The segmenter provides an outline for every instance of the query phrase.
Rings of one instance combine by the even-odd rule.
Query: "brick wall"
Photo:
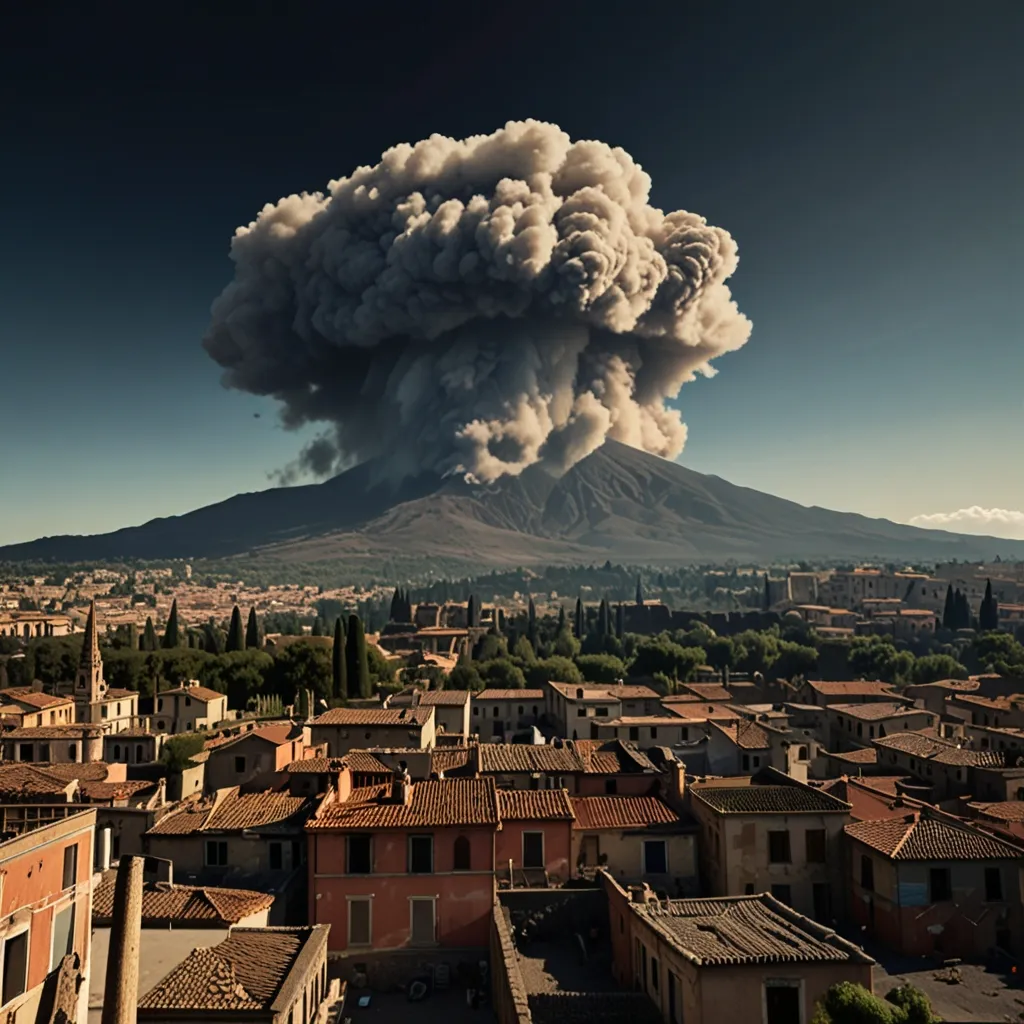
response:
[[[525,987],[520,973],[517,954],[511,935],[511,930],[507,916],[508,912],[496,899],[493,909],[490,934],[491,992],[492,1003],[497,1024],[533,1024]]]

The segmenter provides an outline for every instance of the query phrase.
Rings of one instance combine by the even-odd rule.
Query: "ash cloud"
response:
[[[712,375],[711,359],[745,345],[751,324],[737,309],[726,283],[739,261],[732,236],[692,212],[663,212],[648,204],[651,180],[624,150],[596,141],[573,141],[554,124],[512,121],[494,134],[458,140],[435,135],[414,145],[395,145],[376,164],[329,183],[327,192],[286,196],[236,232],[231,247],[235,278],[215,301],[204,347],[223,368],[226,386],[278,399],[286,428],[322,421],[328,427],[279,477],[286,483],[303,471],[323,476],[353,462],[379,458],[383,473],[395,479],[427,470],[458,474],[485,484],[538,463],[557,475],[611,438],[668,458],[681,452],[687,435],[679,411],[666,406],[696,374]]]

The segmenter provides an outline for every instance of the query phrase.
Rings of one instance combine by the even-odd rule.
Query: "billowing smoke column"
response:
[[[696,373],[712,374],[711,359],[745,344],[751,328],[724,284],[737,266],[737,247],[728,233],[685,211],[664,213],[648,204],[651,180],[624,150],[594,141],[573,141],[555,125],[525,120],[491,134],[459,140],[438,136],[387,150],[378,164],[329,183],[328,194],[292,195],[264,208],[253,223],[237,230],[231,249],[236,278],[216,300],[204,346],[225,371],[225,385],[280,399],[285,427],[323,420],[330,428],[299,457],[298,467],[323,476],[346,464],[380,456],[387,475],[397,478],[427,470],[458,473],[483,484],[539,463],[557,475],[610,438],[670,458],[682,451],[687,431],[678,411],[665,406]]]

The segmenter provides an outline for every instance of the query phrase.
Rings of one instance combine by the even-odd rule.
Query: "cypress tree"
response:
[[[204,628],[203,634],[204,638],[203,649],[211,653],[218,654],[223,654],[225,651],[225,640],[224,633],[211,618]]]
[[[579,596],[576,601],[575,614],[575,634],[578,640],[582,640],[584,635],[585,622],[584,617],[584,611],[582,601]]]
[[[258,620],[256,614],[255,608],[251,606],[246,627],[245,645],[246,649],[257,649],[261,646],[260,629]]]
[[[403,598],[403,621],[408,622],[412,622],[413,618],[412,603],[411,591],[405,590]]]
[[[229,652],[241,651],[245,649],[245,634],[239,607],[235,605],[232,612],[226,645],[226,650]]]
[[[536,651],[537,645],[537,634],[536,611],[534,602],[531,595],[528,605],[528,631],[527,635],[532,648]]]
[[[319,637],[324,635],[324,626],[322,618],[318,615],[317,615],[314,620],[311,630],[311,635]]]
[[[348,696],[353,697],[371,697],[371,687],[363,625],[359,617],[353,613],[349,618],[346,642],[346,664]]]
[[[156,633],[151,615],[147,618],[141,642],[141,650],[149,652],[156,651],[158,646]]]
[[[644,600],[641,582],[641,578],[638,574],[636,584],[636,593],[635,600],[637,608],[642,608],[644,605]]]
[[[954,621],[955,615],[954,594],[951,582],[947,587],[944,606],[941,623],[944,629],[951,630],[955,628]]]
[[[399,621],[400,610],[401,606],[401,593],[400,588],[396,587],[394,591],[391,599],[389,615],[389,621],[394,622]]]
[[[616,636],[621,640],[624,635],[624,607],[621,602],[617,605],[616,612]]]
[[[332,653],[332,678],[333,682],[332,693],[335,698],[344,699],[347,695],[347,662],[345,644],[345,637],[341,616],[336,620]]]
[[[988,579],[984,596],[979,611],[979,630],[984,633],[998,629],[998,604],[992,593],[991,581]]]
[[[566,615],[564,606],[560,605],[556,633],[561,633],[566,624]]]
[[[764,573],[764,610],[769,611],[771,607],[771,599],[770,582],[768,574]]]
[[[610,611],[607,599],[603,598],[599,606],[598,619],[598,633],[603,637],[611,633]]]
[[[467,605],[467,626],[474,627],[479,625],[479,607],[475,594],[470,594]]]
[[[139,649],[139,637],[137,625],[133,622],[128,625],[127,634],[127,645],[129,649],[134,650]]]
[[[180,642],[178,614],[176,600],[177,598],[173,599],[163,640],[163,649],[169,649],[178,647]]]

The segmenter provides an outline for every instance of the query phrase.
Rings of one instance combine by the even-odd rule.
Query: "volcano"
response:
[[[995,557],[1024,558],[1024,542],[921,529],[860,515],[805,506],[695,471],[610,440],[558,479],[537,466],[486,487],[429,474],[404,481],[399,488],[376,481],[375,466],[365,463],[319,484],[278,488],[243,494],[189,513],[99,535],[49,537],[0,548],[0,561],[98,562],[125,559],[210,559],[247,556],[282,564],[329,561],[374,564],[401,562],[477,568],[604,562],[657,565],[736,561],[841,560],[975,560]]]

